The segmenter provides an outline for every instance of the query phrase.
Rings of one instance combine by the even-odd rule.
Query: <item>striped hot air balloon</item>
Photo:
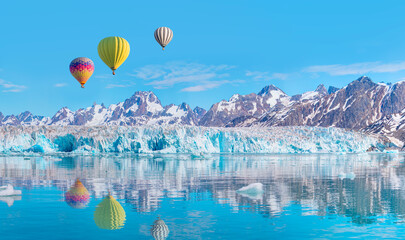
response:
[[[94,219],[97,226],[102,229],[112,230],[121,229],[124,225],[126,219],[126,215],[125,211],[118,201],[117,201],[109,194],[100,204],[98,204],[94,213]]]
[[[112,37],[108,37],[101,40],[98,46],[98,53],[100,57],[103,61],[112,71],[113,75],[115,75],[115,71],[126,60],[129,55],[130,51],[130,47],[129,43],[123,38],[114,36]]]
[[[70,71],[71,73],[81,85],[82,88],[84,88],[84,84],[86,83],[93,73],[94,71],[94,65],[93,61],[88,58],[84,57],[80,57],[71,61],[70,66]]]
[[[157,42],[161,45],[163,50],[169,43],[172,40],[173,36],[173,32],[170,28],[166,27],[160,27],[154,31],[154,36]]]
[[[85,208],[89,202],[90,198],[90,194],[84,186],[79,179],[77,179],[72,187],[65,194],[65,202],[70,206],[73,208]]]
[[[161,218],[159,217],[154,221],[154,225],[152,225],[151,231],[151,235],[153,236],[155,240],[165,240],[168,236],[170,231],[169,231],[168,227],[163,220],[159,219]]]

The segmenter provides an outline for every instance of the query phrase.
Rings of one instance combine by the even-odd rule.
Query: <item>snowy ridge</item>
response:
[[[405,107],[400,113],[396,113],[385,117],[368,126],[368,127],[363,130],[363,132],[368,133],[380,134],[386,137],[398,147],[404,146],[405,142]]]
[[[198,107],[191,109],[189,105],[185,103],[178,105],[170,104],[163,107],[157,96],[152,91],[140,91],[122,102],[108,106],[93,104],[93,106],[73,111],[65,107],[59,110],[52,118],[34,115],[27,111],[17,115],[4,116],[0,111],[0,126],[119,126],[193,126],[216,127],[255,127],[298,126],[335,127],[345,129],[368,132],[385,136],[387,141],[391,141],[400,148],[405,149],[405,129],[401,127],[401,120],[398,124],[394,123],[405,107],[405,80],[394,84],[374,83],[368,77],[363,76],[342,88],[329,87],[328,91],[322,83],[314,90],[290,97],[281,90],[273,85],[268,85],[256,94],[252,93],[246,95],[234,94],[228,101],[224,100],[214,104],[208,111]],[[377,126],[382,124],[386,126],[383,128]]]
[[[230,122],[238,118],[247,116],[258,117],[265,113],[273,107],[284,107],[291,103],[291,98],[278,88],[273,85],[265,86],[258,94],[253,93],[245,95],[235,94],[227,101],[223,100],[213,105],[209,110],[202,118],[199,122],[199,125],[204,126],[208,126],[223,127]]]
[[[155,152],[162,153],[286,153],[316,153],[339,152],[365,152],[370,149],[384,148],[378,139],[364,134],[333,128],[301,127],[277,127],[256,129],[252,128],[217,128],[174,126],[126,127],[81,127],[77,126],[55,127],[51,126],[43,127],[9,127],[0,127],[0,152],[6,154],[30,152],[43,153],[71,152],[76,153],[103,153],[107,152],[120,153],[151,153]]]

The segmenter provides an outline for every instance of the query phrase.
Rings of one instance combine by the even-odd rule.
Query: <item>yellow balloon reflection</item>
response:
[[[70,207],[78,209],[85,208],[89,202],[90,199],[90,195],[88,191],[78,178],[72,187],[65,194],[65,201]]]
[[[155,220],[153,225],[152,226],[151,233],[155,240],[164,240],[168,237],[169,233],[169,231],[168,227],[163,220],[158,217],[157,220]]]
[[[97,226],[102,229],[113,230],[119,229],[123,227],[126,219],[126,215],[124,210],[120,203],[114,199],[111,195],[108,195],[101,203],[97,205],[94,215],[94,219]]]

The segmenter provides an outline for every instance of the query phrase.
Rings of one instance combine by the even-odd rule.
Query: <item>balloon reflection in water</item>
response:
[[[100,204],[98,204],[94,213],[94,219],[97,226],[102,229],[113,230],[119,229],[123,227],[126,219],[126,214],[123,208],[118,201],[117,201],[109,194]]]
[[[84,208],[86,207],[89,202],[90,198],[90,194],[84,186],[79,179],[77,179],[72,187],[65,194],[65,200],[67,204],[73,208],[79,209]]]
[[[159,217],[155,220],[153,225],[152,226],[151,233],[155,240],[164,240],[168,237],[169,233],[169,231],[168,227],[163,220],[159,219],[161,218]]]

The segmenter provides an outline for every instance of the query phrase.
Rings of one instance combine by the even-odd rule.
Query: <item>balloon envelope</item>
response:
[[[83,89],[84,87],[85,82],[86,83],[93,73],[94,71],[94,65],[93,61],[88,58],[82,57],[80,57],[75,59],[70,63],[70,71],[71,73],[81,85]]]
[[[119,229],[123,227],[126,217],[125,211],[124,210],[118,201],[117,201],[110,195],[109,195],[99,204],[97,206],[94,215],[94,219],[97,226],[102,229],[113,230]]]
[[[79,209],[81,208],[85,208],[89,202],[90,198],[90,194],[78,178],[75,183],[65,194],[65,201],[70,207]]]
[[[159,27],[159,28],[155,30],[154,35],[155,38],[158,43],[162,46],[163,50],[169,43],[172,39],[173,37],[173,33],[171,29],[167,27]]]
[[[128,42],[123,38],[114,36],[115,37],[108,37],[101,40],[98,46],[98,54],[105,64],[113,70],[113,74],[115,75],[115,70],[126,60],[129,55],[130,51],[130,47]]]
[[[159,218],[156,221],[155,219],[153,226],[152,224],[151,234],[154,238],[156,240],[165,240],[168,236],[170,231],[169,231],[168,227],[165,223],[164,221]]]

